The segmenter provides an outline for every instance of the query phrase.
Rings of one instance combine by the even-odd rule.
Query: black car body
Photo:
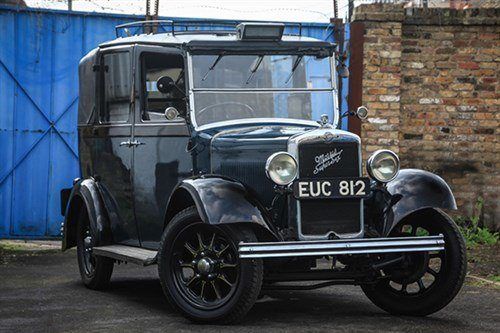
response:
[[[399,170],[399,160],[392,151],[377,151],[366,163],[371,178],[363,177],[360,137],[337,128],[341,118],[337,104],[336,46],[330,43],[298,36],[282,36],[284,26],[280,24],[242,24],[230,31],[178,32],[132,36],[104,43],[84,57],[79,65],[80,89],[78,126],[81,177],[75,180],[72,188],[62,192],[64,250],[77,245],[82,279],[90,288],[101,288],[109,281],[114,261],[129,261],[146,265],[158,263],[162,285],[168,298],[185,316],[200,321],[235,321],[246,313],[262,290],[314,288],[334,284],[358,284],[377,305],[390,312],[423,315],[437,311],[451,301],[461,286],[465,269],[463,241],[454,224],[441,209],[456,209],[453,193],[443,179],[426,171],[411,169]],[[313,285],[280,285],[284,281],[324,281]],[[439,258],[441,268],[431,268],[432,258]],[[424,280],[426,274],[434,278],[428,286]],[[406,290],[415,284],[416,292]]]

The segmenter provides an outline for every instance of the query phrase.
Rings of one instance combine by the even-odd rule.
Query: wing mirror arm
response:
[[[350,111],[350,110],[345,112],[341,115],[340,119],[342,119],[348,116],[356,116],[362,121],[367,119],[368,117],[369,110],[364,106],[359,106],[356,111]]]
[[[356,111],[351,111],[349,110],[345,112],[340,116],[338,124],[338,128],[342,127],[341,126],[341,120],[346,117],[351,116],[356,116],[362,121],[366,120],[368,117],[369,110],[364,106],[361,106],[357,108]]]

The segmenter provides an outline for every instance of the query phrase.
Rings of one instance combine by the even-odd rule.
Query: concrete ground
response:
[[[357,332],[376,331],[399,332],[500,332],[500,290],[489,287],[465,286],[455,300],[443,310],[427,318],[397,317],[386,314],[370,303],[358,287],[339,286],[311,291],[276,293],[257,302],[244,321],[236,326],[203,326],[192,324],[171,309],[164,298],[157,276],[156,266],[145,268],[133,265],[115,266],[110,289],[106,291],[91,291],[81,285],[74,250],[63,253],[43,250],[26,251],[0,255],[0,293],[0,332],[122,332],[126,331],[171,332],[203,331],[208,332],[227,332],[300,331]]]

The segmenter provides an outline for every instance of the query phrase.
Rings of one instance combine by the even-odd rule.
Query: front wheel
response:
[[[196,207],[192,206],[178,213],[170,222],[164,232],[160,245],[158,263],[159,276],[164,293],[172,305],[188,318],[198,322],[232,323],[242,318],[254,304],[261,290],[263,271],[262,259],[241,260],[238,255],[238,245],[239,241],[250,242],[257,242],[254,232],[246,226],[214,226],[203,223],[198,215]]]
[[[362,285],[362,289],[369,299],[376,305],[387,312],[398,315],[404,315],[425,316],[438,311],[447,305],[458,293],[464,281],[466,270],[466,252],[463,238],[458,228],[451,218],[441,211],[430,209],[414,214],[397,226],[391,236],[402,237],[407,236],[444,235],[445,251],[410,253],[406,254],[402,263],[384,270],[384,274],[388,277],[375,284]]]

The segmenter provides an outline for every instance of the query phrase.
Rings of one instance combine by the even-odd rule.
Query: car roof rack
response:
[[[243,21],[223,21],[195,20],[180,20],[176,21],[172,20],[148,20],[146,21],[137,21],[118,25],[115,27],[116,37],[128,37],[143,34],[148,34],[171,33],[172,35],[179,34],[194,33],[205,34],[236,34],[236,26]],[[302,23],[278,22],[274,22],[284,24],[285,28],[284,35],[302,36]],[[265,23],[261,21],[246,21],[244,22],[259,23]]]

